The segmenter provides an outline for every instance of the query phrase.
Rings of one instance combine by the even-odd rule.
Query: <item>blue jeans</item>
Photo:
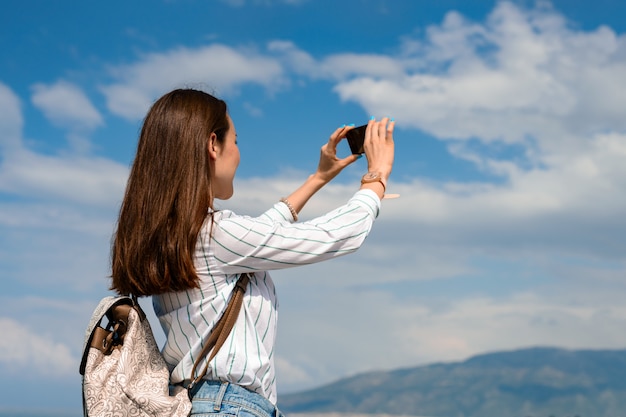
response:
[[[237,385],[219,381],[203,380],[194,390],[192,404],[192,410],[190,416],[199,416],[213,417],[222,416],[227,417],[231,416],[246,417],[284,417],[280,411],[267,399],[259,394],[255,393]]]

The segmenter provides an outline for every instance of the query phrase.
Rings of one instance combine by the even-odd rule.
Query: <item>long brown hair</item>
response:
[[[213,196],[211,184],[214,167],[208,152],[209,139],[214,132],[221,143],[230,128],[226,103],[204,92],[190,89],[178,89],[165,95],[156,101],[147,114],[140,135],[135,159],[132,166],[120,212],[111,252],[112,276],[111,288],[121,294],[152,295],[198,287],[198,278],[193,261],[194,251],[199,232],[213,204]]]

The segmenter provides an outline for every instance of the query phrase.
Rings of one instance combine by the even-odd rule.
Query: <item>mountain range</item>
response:
[[[411,368],[364,373],[311,390],[281,396],[279,406],[288,415],[295,413],[319,414],[323,413],[344,414],[378,414],[431,417],[626,417],[626,350],[570,350],[555,348],[537,347],[478,355],[461,362],[433,364]]]

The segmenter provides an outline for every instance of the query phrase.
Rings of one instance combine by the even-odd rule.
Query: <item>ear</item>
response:
[[[216,135],[213,131],[210,136],[207,144],[209,156],[212,160],[216,160],[220,150],[219,143]]]

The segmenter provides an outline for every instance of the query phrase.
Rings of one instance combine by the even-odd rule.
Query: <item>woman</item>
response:
[[[356,251],[366,238],[378,213],[394,158],[393,120],[369,120],[364,147],[369,167],[360,188],[345,205],[313,220],[297,223],[297,215],[312,195],[358,158],[354,154],[341,159],[336,156],[337,145],[351,127],[342,127],[334,131],[322,149],[317,170],[299,188],[257,218],[241,216],[227,210],[213,210],[213,199],[227,200],[233,195],[233,180],[240,160],[235,127],[227,111],[226,103],[204,92],[186,89],[169,92],[154,103],[144,122],[120,214],[112,249],[112,288],[122,294],[153,297],[154,308],[167,337],[163,354],[171,370],[171,383],[189,384],[194,361],[226,306],[241,273],[251,273],[242,308],[232,332],[210,365],[208,374],[193,394],[193,413],[237,413],[234,409],[264,417],[277,415],[274,345],[277,322],[277,301],[273,283],[267,271],[318,262]]]

